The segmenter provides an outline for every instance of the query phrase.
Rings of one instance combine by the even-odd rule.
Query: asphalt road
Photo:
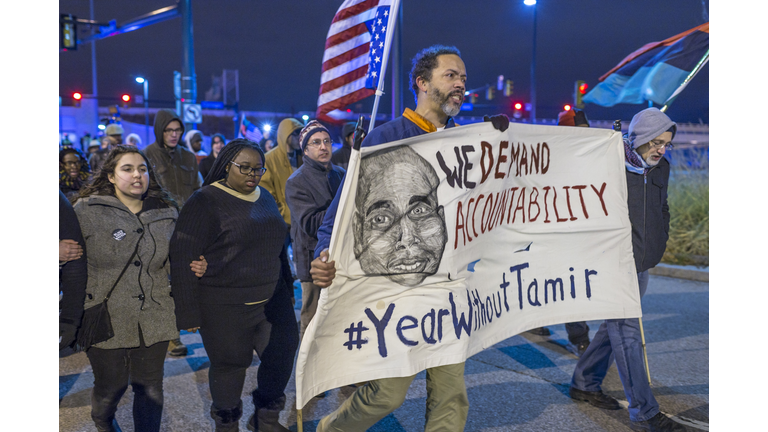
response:
[[[544,337],[526,333],[508,339],[468,359],[466,363],[465,377],[470,403],[470,409],[465,431],[630,431],[627,410],[606,411],[570,399],[567,395],[569,382],[578,358],[566,348],[567,336],[563,325],[549,326],[552,336]],[[694,431],[709,431],[709,283],[669,277],[651,276],[649,287],[643,302],[645,335],[653,389],[662,411]],[[198,334],[184,334],[181,339],[189,346],[190,354],[182,358],[167,357],[165,365],[165,401],[161,431],[212,431],[214,427],[209,415],[211,402],[208,384],[208,359]],[[61,358],[59,362],[59,431],[67,432],[96,430],[90,418],[90,396],[94,378],[86,356],[81,353]],[[423,431],[426,395],[425,376],[423,371],[413,383],[402,406],[371,428],[371,432]],[[303,410],[303,431],[312,432],[321,418],[332,411],[355,390],[351,386],[329,391],[327,398],[311,400]],[[254,409],[248,393],[255,387],[258,358],[254,355],[254,362],[247,374],[243,397],[244,413],[240,425],[242,432]],[[626,408],[626,401],[615,365],[610,369],[603,386],[605,392],[617,398]],[[132,397],[130,389],[122,399],[117,414],[117,419],[124,431],[132,431]],[[296,409],[286,409],[281,414],[281,423],[297,432]],[[295,402],[293,379],[286,390],[288,407]],[[599,326],[600,321],[589,322],[591,337]]]

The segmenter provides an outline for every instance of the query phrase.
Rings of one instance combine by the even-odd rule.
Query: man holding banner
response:
[[[399,185],[368,184],[366,193],[358,196],[357,214],[354,220],[355,254],[365,274],[382,276],[405,287],[415,287],[437,270],[447,238],[444,214],[437,201],[438,180],[433,168],[408,147],[397,147],[368,158],[360,165],[363,171],[387,171],[388,180]],[[454,127],[453,117],[460,111],[465,92],[466,70],[457,48],[437,45],[423,50],[415,56],[410,76],[411,86],[416,99],[416,111],[407,108],[402,116],[372,131],[361,146],[368,147]],[[400,406],[415,375],[376,379],[359,388],[339,408],[319,422],[317,431],[364,431]],[[464,380],[464,362],[427,368],[427,409],[425,430],[464,430],[469,405]],[[324,288],[330,285],[335,276],[335,261],[327,262],[329,244],[340,196],[338,193],[326,215],[320,230],[311,273],[315,284]],[[500,115],[489,119],[497,129],[505,131],[510,123],[506,116]],[[391,196],[393,190],[398,191],[400,196]]]
[[[649,277],[648,270],[660,262],[665,250],[668,237],[670,215],[667,200],[667,187],[669,180],[669,162],[664,158],[665,150],[671,148],[677,125],[657,108],[647,108],[633,117],[624,141],[629,215],[632,226],[633,251],[641,299],[647,289]],[[600,386],[611,364],[611,354],[615,355],[616,364],[629,405],[630,425],[633,430],[664,431],[684,431],[684,427],[661,413],[645,375],[641,331],[638,318],[605,320],[601,325],[591,343],[576,365],[569,393],[573,399],[587,402],[602,409],[621,409],[618,401],[602,392]]]

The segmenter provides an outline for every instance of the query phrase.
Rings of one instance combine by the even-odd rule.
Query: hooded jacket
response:
[[[158,111],[155,117],[154,130],[156,141],[149,145],[144,151],[152,166],[162,187],[168,190],[174,197],[180,206],[191,196],[193,192],[202,186],[198,169],[197,157],[184,146],[181,139],[184,135],[184,125],[180,117],[173,111],[169,109],[163,109]],[[182,130],[177,145],[173,148],[168,147],[164,141],[164,131],[168,124],[175,120],[179,122]]]
[[[629,164],[626,172],[628,192],[628,208],[632,231],[633,250],[637,273],[643,272],[657,265],[663,257],[669,235],[670,215],[667,198],[670,169],[670,163],[663,157],[656,166],[639,170],[643,173],[631,171]],[[635,150],[639,147],[668,131],[672,132],[673,139],[677,129],[676,123],[657,108],[653,107],[641,111],[632,118],[625,140],[625,145]]]
[[[278,127],[277,136],[278,146],[266,153],[266,157],[265,166],[267,170],[260,180],[259,185],[265,188],[274,198],[277,204],[279,211],[287,225],[291,225],[291,214],[286,201],[285,192],[286,182],[296,169],[301,166],[301,156],[296,168],[291,165],[288,153],[293,152],[288,142],[289,137],[295,130],[303,127],[302,123],[292,118],[288,118],[281,121]]]
[[[188,150],[198,156],[198,159],[203,159],[201,158],[208,155],[202,148],[199,152],[195,153],[192,147],[192,141],[195,136],[199,136],[201,141],[204,139],[201,132],[197,130],[188,131],[184,137],[184,143]]]

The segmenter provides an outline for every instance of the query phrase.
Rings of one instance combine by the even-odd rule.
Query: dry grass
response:
[[[662,262],[670,264],[685,265],[694,265],[704,267],[709,266],[709,179],[708,148],[706,149],[688,149],[674,150],[670,158],[672,166],[668,191],[668,201],[671,215],[669,239]]]

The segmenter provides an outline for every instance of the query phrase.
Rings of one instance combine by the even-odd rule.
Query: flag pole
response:
[[[705,54],[696,66],[687,77],[683,83],[676,90],[665,102],[663,107],[659,110],[664,113],[673,101],[682,91],[693,78],[708,61],[709,57],[709,49]]]
[[[302,409],[297,409],[297,431],[299,432],[303,432],[303,420]]]
[[[390,10],[390,17],[388,21],[389,29],[387,32],[386,36],[382,61],[382,66],[374,101],[373,109],[369,126],[368,134],[372,131],[375,125],[375,121],[378,109],[380,98],[384,94],[383,90],[387,65],[391,48],[393,36],[396,29],[397,15],[399,12],[400,0],[393,0]]]
[[[646,344],[644,336],[643,326],[642,322],[642,318],[640,316],[639,320],[639,324],[641,339],[644,358],[644,359],[647,375],[649,386],[651,386],[652,385],[651,380],[648,360],[647,357]]]

